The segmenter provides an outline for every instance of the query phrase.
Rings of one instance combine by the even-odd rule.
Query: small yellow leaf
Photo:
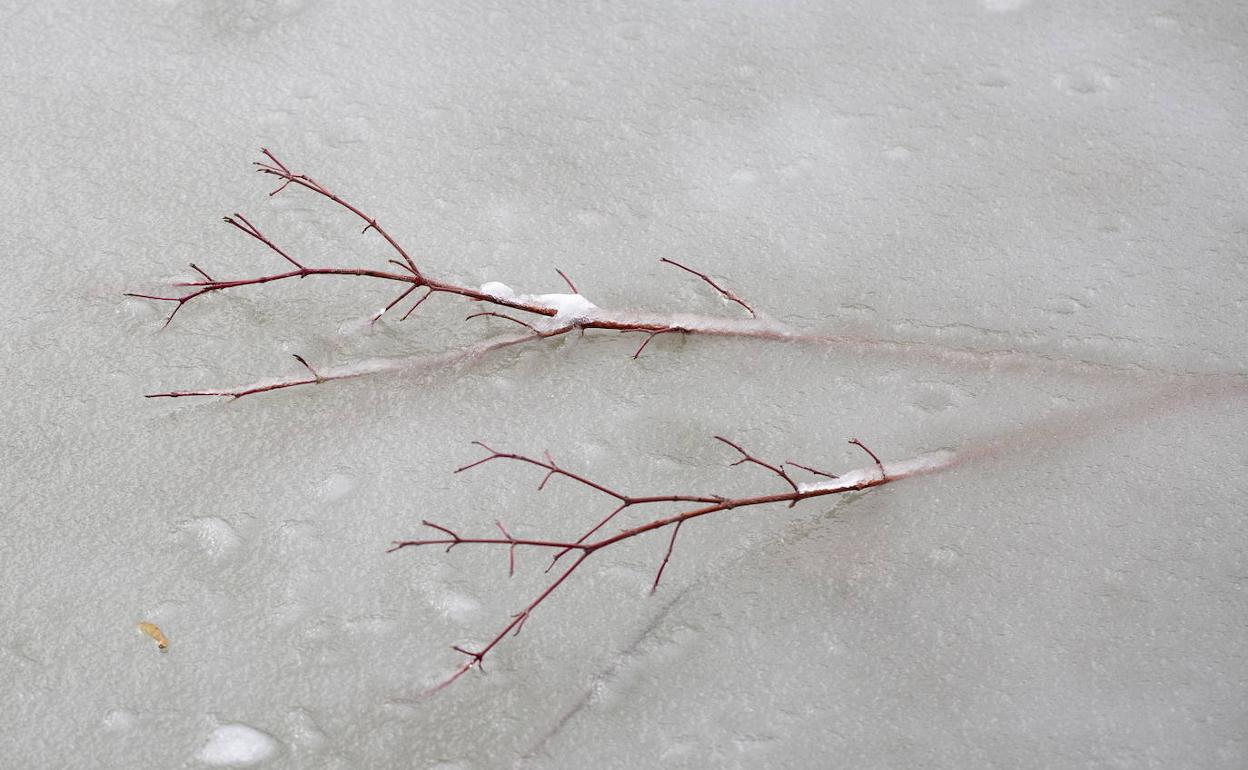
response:
[[[138,629],[143,633],[156,641],[159,649],[163,651],[167,649],[168,645],[168,641],[159,627],[152,623],[148,622],[142,622],[138,624]]]

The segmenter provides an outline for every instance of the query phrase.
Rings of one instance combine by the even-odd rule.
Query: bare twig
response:
[[[794,491],[798,491],[798,484],[784,471],[782,467],[770,464],[750,454],[738,444],[721,436],[714,436],[715,439],[733,448],[743,456],[730,466],[735,466],[747,463],[757,465],[770,471],[786,482]]]
[[[676,330],[668,329],[662,329],[664,330],[649,331],[646,337],[631,356],[635,361],[652,340],[656,337],[662,334],[669,333]],[[631,330],[622,330],[626,332]]]
[[[786,461],[783,465],[790,465],[806,471],[812,474],[831,479],[839,478],[839,476],[823,471],[792,461]]]
[[[727,300],[735,303],[739,305],[747,311],[751,317],[757,317],[755,312],[751,306],[731,291],[722,287],[713,280],[707,275],[668,258],[661,258],[659,261],[671,265],[696,276],[701,279],[717,291]]]
[[[304,270],[304,266],[276,245],[264,235],[241,214],[235,213],[233,217],[227,216],[223,218],[224,222],[238,229],[253,238],[259,241],[279,255],[299,270]]]
[[[573,294],[580,294],[575,285],[567,275],[561,269],[555,268],[556,271],[567,285]]]
[[[465,317],[465,321],[480,317],[495,317],[509,321],[529,329],[537,333],[541,333],[533,326],[526,322],[511,316],[501,313],[489,311],[485,311],[471,314]]]
[[[413,284],[407,288],[395,299],[378,312],[371,317],[370,324],[374,323],[382,317],[387,312],[402,301],[408,296],[419,288],[421,288],[419,284]],[[429,296],[427,293],[421,301]],[[408,317],[406,313],[403,318]]]
[[[672,529],[672,531],[665,554],[658,568],[650,590],[651,595],[656,593],[663,574],[671,557],[676,539],[684,522],[680,520]]]
[[[857,446],[869,455],[875,463],[882,476],[885,473],[883,464],[877,455],[856,438],[850,438],[847,443]]]
[[[297,354],[292,354],[294,358],[298,361],[312,374],[314,379],[318,382],[323,382],[323,379],[309,363],[301,356]]]
[[[385,230],[378,225],[376,219],[366,214],[306,175],[294,174],[266,148],[260,149],[269,162],[255,162],[259,172],[279,177],[283,180],[280,186],[269,195],[276,195],[293,183],[319,194],[338,204],[357,216],[367,224],[361,233],[372,229],[382,236],[400,257],[416,279],[422,278],[421,273],[412,259],[400,244]]]
[[[440,371],[471,362],[492,352],[564,334],[571,330],[573,326],[562,326],[537,334],[529,332],[519,335],[502,335],[472,344],[464,348],[428,356],[420,356],[405,360],[377,363],[362,367],[349,367],[330,372],[319,370],[320,380],[303,378],[266,382],[230,389],[212,389],[172,391],[148,394],[146,398],[171,398],[215,396],[235,399],[249,395],[309,385],[361,378],[385,371]]]
[[[426,294],[416,301],[401,318],[400,321],[404,321],[413,314],[415,310],[428,299],[434,292],[433,288],[429,288]]]

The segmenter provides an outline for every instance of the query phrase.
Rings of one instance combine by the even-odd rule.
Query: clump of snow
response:
[[[221,767],[244,767],[256,764],[269,758],[277,752],[278,743],[271,735],[242,724],[228,724],[217,727],[195,757],[200,761],[209,765]]]
[[[525,295],[522,300],[556,309],[556,320],[581,320],[589,318],[599,308],[580,294],[544,294],[535,296]]]
[[[482,293],[504,299],[511,299],[515,298],[515,292],[507,284],[495,281],[491,281],[482,284],[479,289]]]
[[[554,321],[569,321],[586,320],[597,312],[599,307],[579,293],[565,294],[517,295],[512,288],[502,282],[492,281],[481,284],[479,290],[484,294],[500,299],[548,308],[555,310]]]

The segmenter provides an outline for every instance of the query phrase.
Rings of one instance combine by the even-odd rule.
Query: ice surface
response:
[[[0,6],[0,207],[0,388],[8,400],[0,415],[0,684],[0,765],[16,767],[201,767],[205,747],[277,746],[256,764],[268,768],[550,767],[1245,767],[1248,453],[1248,153],[1248,11],[1240,0],[1061,2],[1010,0],[554,3],[490,0],[474,3],[163,0],[87,3],[51,0]],[[392,540],[418,535],[425,517],[477,535],[568,536],[607,514],[614,501],[556,477],[539,494],[540,470],[494,464],[452,475],[480,455],[470,441],[556,459],[631,495],[782,493],[785,483],[737,458],[711,435],[725,435],[772,462],[792,461],[864,481],[877,471],[846,438],[859,436],[890,468],[948,447],[957,462],[861,492],[706,517],[683,528],[657,594],[648,591],[667,542],[660,534],[597,554],[475,673],[428,701],[413,697],[462,661],[450,644],[482,644],[550,579],[545,555],[518,549],[513,579],[504,554],[470,550],[384,553]],[[503,283],[569,315],[590,312],[741,336],[661,334],[633,361],[643,335],[594,332],[540,341],[504,319],[463,319],[487,306],[437,294],[401,323],[406,304],[369,323],[399,292],[380,281],[315,276],[204,297],[159,328],[170,307],[123,297],[196,272],[230,279],[286,269],[283,258],[219,221],[237,211],[307,264],[392,269],[388,245],[350,214],[294,188],[276,196],[249,167],[261,145],[362,206],[433,276],[467,286]],[[235,400],[143,400],[142,393],[306,378],[293,353],[336,381]],[[702,270],[761,311],[756,320],[662,257]],[[262,730],[266,740],[210,742],[228,724]],[[147,619],[172,640],[165,655],[134,627]],[[673,507],[626,511],[623,527],[673,512]],[[570,294],[557,266],[597,308]]]

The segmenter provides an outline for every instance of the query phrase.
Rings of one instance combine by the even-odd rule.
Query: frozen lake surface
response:
[[[1248,762],[1248,441],[1248,10],[1242,2],[943,0],[936,2],[333,3],[308,0],[49,2],[1,2],[0,187],[3,509],[0,537],[0,757],[11,767],[521,768],[748,767],[1244,767]],[[222,292],[190,303],[162,330],[169,305],[121,295],[166,292],[170,281],[254,276],[285,269],[282,258],[219,221],[237,211],[308,264],[394,269],[386,242],[333,204],[249,172],[263,145],[376,216],[427,273],[471,287],[501,282],[518,296],[567,292],[558,267],[597,308],[745,319],[701,280],[659,262],[665,256],[703,271],[801,338],[786,341],[661,334],[633,361],[641,337],[594,330],[454,360],[468,346],[518,328],[457,297],[435,296],[408,319],[367,320],[396,294],[378,281],[315,277]],[[481,645],[546,585],[545,555],[521,550],[511,579],[505,551],[385,549],[431,519],[476,536],[574,537],[613,507],[604,496],[515,463],[451,472],[482,457],[472,441],[557,461],[628,494],[757,495],[785,491],[783,481],[738,459],[715,435],[731,437],[762,457],[836,470],[864,467],[856,436],[891,463],[951,451],[950,467],[862,492],[716,514],[687,524],[656,595],[648,592],[668,539],[642,536],[595,556],[475,671],[431,698],[416,697],[463,662],[450,645]],[[307,376],[294,354],[325,372],[373,370],[369,376],[238,399],[143,399],[142,394]],[[154,623],[169,642],[163,653],[138,624]],[[630,525],[681,509],[628,511]]]

